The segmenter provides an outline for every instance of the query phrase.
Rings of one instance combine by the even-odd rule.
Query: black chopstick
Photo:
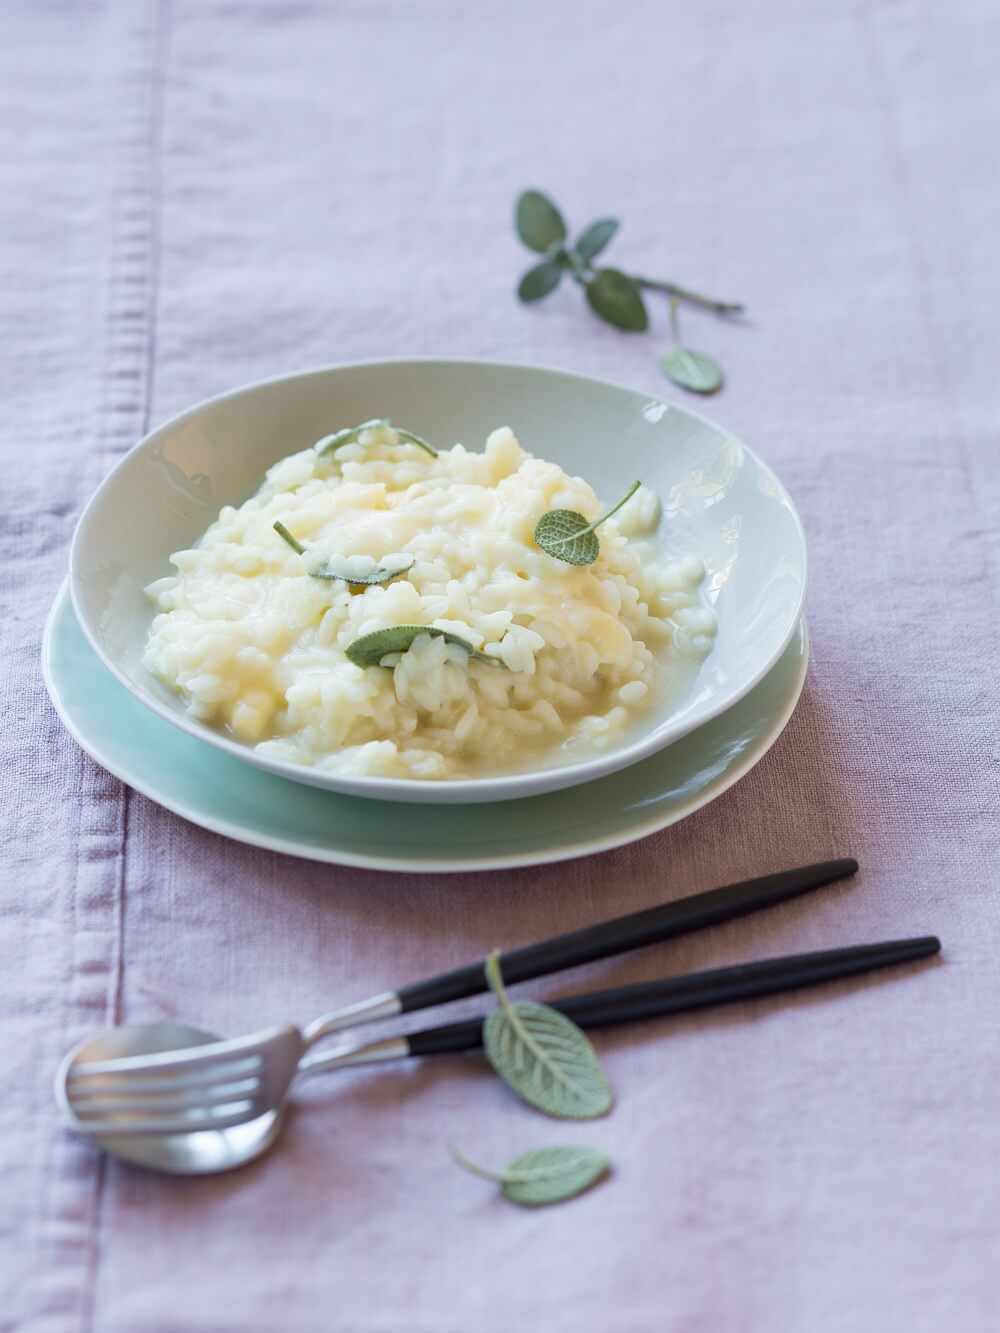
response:
[[[771,907],[856,873],[859,864],[852,858],[840,858],[744,881],[687,897],[666,904],[605,921],[501,954],[500,963],[505,983],[512,984],[690,933]],[[403,1012],[410,1012],[484,992],[487,988],[483,960],[404,987],[395,992]]]
[[[675,977],[547,1002],[584,1028],[594,1028],[690,1011],[740,1000],[753,999],[853,976],[879,968],[924,959],[940,952],[939,938],[925,936],[802,954]],[[407,1036],[409,1053],[414,1056],[457,1052],[482,1047],[482,1018],[430,1028]]]

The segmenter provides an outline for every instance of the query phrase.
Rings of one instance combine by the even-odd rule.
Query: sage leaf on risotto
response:
[[[327,456],[335,453],[342,447],[348,444],[357,442],[364,431],[382,428],[392,431],[399,439],[417,446],[433,457],[439,456],[437,450],[421,437],[403,428],[393,426],[389,419],[372,419],[356,426],[345,428],[324,437],[317,442],[314,448],[317,456]]]
[[[466,650],[470,658],[494,665],[504,665],[498,659],[478,651],[471,643],[457,635],[434,626],[402,625],[372,632],[356,640],[345,649],[347,659],[360,667],[378,666],[386,655],[406,652],[421,634],[441,638]]]
[[[539,519],[534,532],[534,539],[538,546],[548,554],[567,563],[578,566],[585,566],[593,563],[600,554],[599,540],[596,535],[596,529],[625,505],[640,487],[641,482],[636,480],[622,499],[591,523],[581,514],[576,511],[564,509],[555,509],[547,512]]]
[[[314,578],[328,580],[340,580],[354,585],[373,586],[384,584],[406,572],[415,564],[415,558],[403,552],[385,558],[381,564],[369,556],[362,555],[331,558],[310,568],[307,572]],[[291,548],[301,555],[308,555],[306,549],[280,521],[274,521],[273,528]]]

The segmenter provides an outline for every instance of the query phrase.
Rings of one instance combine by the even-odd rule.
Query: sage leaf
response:
[[[433,457],[438,457],[438,451],[424,439],[418,435],[406,429],[394,426],[391,427],[402,441],[411,443],[418,447]],[[391,422],[384,423],[391,426]]]
[[[502,1171],[494,1172],[471,1161],[453,1147],[450,1152],[456,1164],[473,1174],[500,1184],[503,1195],[510,1201],[523,1206],[542,1206],[567,1200],[585,1191],[607,1173],[609,1164],[604,1154],[593,1148],[585,1146],[555,1146],[531,1151],[515,1158]]]
[[[587,300],[594,312],[601,318],[622,331],[643,332],[648,328],[648,316],[640,290],[634,281],[621,271],[611,268],[598,269],[585,288]]]
[[[362,636],[347,647],[346,656],[354,664],[363,668],[379,665],[384,657],[390,654],[406,652],[417,637],[423,634],[442,638],[465,649],[470,658],[497,666],[503,666],[502,662],[477,650],[471,643],[457,635],[434,626],[418,625],[401,625],[371,632]]]
[[[661,358],[660,365],[664,373],[677,384],[693,392],[707,395],[715,392],[721,387],[723,380],[722,370],[712,359],[703,353],[695,352],[685,347],[679,328],[678,297],[672,294],[669,305],[671,330],[674,344],[671,350]]]
[[[596,529],[625,505],[642,483],[636,480],[622,499],[595,520],[589,521],[577,511],[558,509],[548,511],[539,518],[534,531],[534,539],[537,545],[548,554],[571,565],[584,566],[591,564],[599,557],[600,549]]]
[[[483,1045],[493,1068],[522,1100],[553,1117],[568,1119],[589,1119],[607,1114],[614,1098],[591,1044],[581,1029],[563,1014],[546,1005],[530,1001],[509,1002],[503,985],[498,954],[493,953],[486,962],[486,975],[500,1007],[488,1015],[483,1024]]]
[[[664,374],[675,383],[690,391],[704,395],[709,395],[717,391],[723,385],[723,373],[721,367],[708,355],[682,347],[674,347],[661,358],[660,366]]]
[[[515,215],[516,229],[521,240],[527,247],[543,254],[554,245],[562,244],[567,234],[565,223],[559,211],[549,198],[538,190],[527,190],[520,195],[517,201]]]
[[[574,243],[575,252],[585,264],[589,265],[598,254],[604,249],[614,236],[620,225],[617,219],[607,218],[592,222],[580,235]]]
[[[386,565],[377,565],[367,573],[363,574],[332,569],[330,562],[309,570],[311,576],[322,580],[335,581],[343,581],[353,585],[364,586],[376,586],[385,584],[409,571],[415,562],[415,558],[410,556],[408,563],[394,566]]]
[[[523,276],[518,287],[518,296],[522,302],[529,303],[542,299],[558,286],[563,274],[563,264],[557,260],[548,260],[531,268]]]
[[[356,441],[363,431],[388,424],[384,419],[372,419],[351,427],[343,428],[322,438],[313,447],[318,456],[322,456],[335,453],[343,446]]]
[[[324,437],[317,442],[314,447],[316,453],[321,457],[334,454],[345,445],[356,442],[364,430],[379,427],[386,427],[394,430],[401,440],[414,444],[433,457],[438,457],[438,451],[421,437],[405,429],[393,426],[389,419],[371,419],[356,426],[345,428]]]
[[[367,573],[361,574],[333,569],[330,561],[309,570],[311,576],[318,579],[330,581],[341,581],[360,586],[376,586],[385,584],[409,571],[415,562],[415,557],[410,557],[408,563],[393,566],[387,565],[377,565]]]
[[[718,300],[673,282],[635,274],[629,275],[615,268],[593,269],[594,260],[604,251],[619,229],[618,219],[608,217],[595,220],[582,231],[572,246],[566,245],[566,224],[553,202],[539,190],[528,190],[519,195],[514,216],[518,234],[527,246],[570,272],[574,280],[585,288],[588,302],[596,315],[622,331],[643,332],[650,326],[643,293],[650,290],[665,294],[673,302],[680,300],[724,317],[739,315],[744,309],[741,303]],[[664,372],[676,382],[699,393],[712,393],[722,385],[722,370],[701,353],[690,353],[688,357],[670,355],[662,361]],[[523,276],[517,292],[526,304],[540,299],[555,287],[557,278],[542,264]]]
[[[415,557],[407,557],[407,563],[398,563],[383,565],[376,564],[368,573],[361,574],[334,568],[331,559],[308,569],[308,573],[313,577],[324,580],[340,580],[351,584],[368,586],[384,584],[408,571],[415,562]],[[276,520],[272,527],[291,548],[301,555],[308,555],[306,548],[298,542],[284,524]]]
[[[534,532],[534,538],[537,545],[548,554],[569,564],[583,567],[593,563],[600,554],[599,539],[587,519],[576,511],[561,509],[548,511],[539,519]]]

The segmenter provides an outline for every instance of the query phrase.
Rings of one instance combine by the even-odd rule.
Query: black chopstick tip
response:
[[[835,874],[836,878],[845,878],[857,873],[859,869],[859,863],[855,857],[838,857],[821,864],[817,868],[823,867],[828,870],[831,875]]]
[[[910,937],[898,940],[885,942],[885,948],[890,959],[901,962],[915,961],[931,957],[941,953],[941,940],[936,936],[923,936],[921,937]],[[872,949],[878,949],[879,945],[874,945]]]
[[[859,862],[854,857],[837,857],[831,859],[804,866],[785,872],[779,872],[780,877],[790,879],[799,879],[811,888],[823,886],[854,875],[859,871]]]

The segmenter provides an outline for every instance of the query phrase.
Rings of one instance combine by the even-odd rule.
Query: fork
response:
[[[450,1002],[487,991],[484,959],[480,961],[341,1008],[316,1019],[301,1030],[291,1025],[274,1026],[242,1038],[212,1041],[194,1048],[120,1055],[112,1059],[80,1061],[76,1058],[84,1043],[66,1057],[56,1077],[57,1096],[74,1128],[88,1133],[166,1133],[165,1123],[181,1131],[201,1125],[218,1129],[237,1124],[288,1091],[301,1061],[303,1074],[334,1067],[323,1058],[306,1054],[322,1038],[358,1025]],[[502,954],[499,963],[506,983],[512,984],[699,930],[768,908],[856,873],[859,864],[852,858],[838,858],[729,885],[599,923]],[[366,1061],[404,1054],[396,1039],[337,1053],[337,1066]]]
[[[74,1128],[94,1134],[182,1132],[199,1126],[223,1129],[260,1113],[259,1106],[272,1106],[288,1091],[301,1063],[303,1074],[346,1064],[404,1055],[397,1038],[343,1051],[326,1058],[306,1053],[322,1038],[358,1025],[450,1002],[486,991],[485,960],[346,1006],[318,1018],[301,1030],[291,1025],[274,1026],[242,1038],[212,1041],[193,1049],[162,1049],[81,1063],[71,1051],[57,1074],[57,1095]],[[856,873],[858,866],[854,858],[838,858],[729,885],[601,922],[501,954],[500,963],[505,982],[512,984],[699,930],[770,907]]]
[[[317,1073],[392,1060],[478,1049],[482,1046],[482,1017],[379,1040],[355,1043],[339,1051],[309,1056],[304,1033],[289,1024],[248,1036],[183,1051],[99,1061],[68,1069],[66,1076],[68,1108],[76,1129],[95,1136],[182,1134],[233,1127],[282,1108],[294,1083]],[[558,1000],[550,1005],[586,1029],[701,1009],[728,1002],[771,995],[931,956],[941,949],[936,936],[903,939],[804,954],[717,969]]]

